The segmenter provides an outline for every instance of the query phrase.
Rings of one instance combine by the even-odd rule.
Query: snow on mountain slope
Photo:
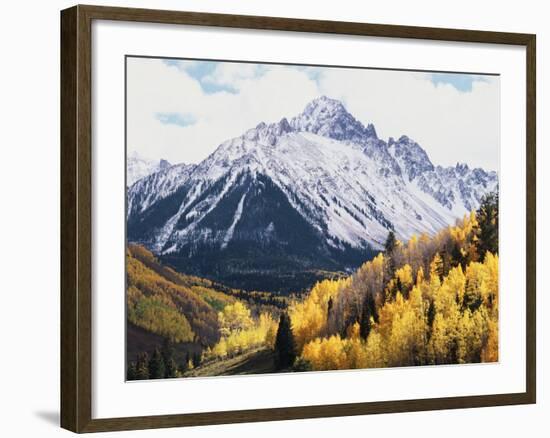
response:
[[[365,126],[348,113],[342,103],[322,96],[308,104],[303,113],[291,119],[269,124],[261,123],[241,136],[224,142],[208,157],[197,165],[178,165],[167,168],[139,180],[128,191],[128,240],[143,243],[160,255],[184,258],[189,263],[205,254],[211,258],[223,251],[248,254],[260,259],[266,251],[282,260],[299,260],[304,267],[314,263],[313,254],[324,267],[344,268],[370,251],[381,248],[390,229],[405,241],[413,234],[425,233],[433,234],[478,206],[483,195],[498,188],[497,173],[471,168],[464,164],[446,168],[433,165],[422,147],[406,136],[386,142],[378,138],[373,124]]]
[[[134,182],[157,171],[170,167],[170,163],[165,160],[155,161],[157,160],[150,160],[142,157],[135,151],[127,156],[127,186],[130,187]]]
[[[166,197],[176,190],[184,182],[195,166],[193,165],[187,165],[183,163],[163,168],[151,173],[149,176],[140,178],[129,188],[128,195],[127,211],[128,216],[139,214],[158,201]]]
[[[478,207],[482,197],[485,193],[497,190],[498,186],[498,174],[492,170],[488,172],[480,168],[470,169],[466,163],[458,163],[453,167],[434,166],[425,151],[415,142],[406,136],[402,136],[397,142],[393,138],[389,139],[388,148],[402,170],[405,181],[412,184],[411,190],[417,189],[427,194],[452,213],[452,218],[458,218]]]

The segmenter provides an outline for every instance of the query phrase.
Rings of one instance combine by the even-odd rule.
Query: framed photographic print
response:
[[[535,351],[535,35],[525,34],[86,6],[76,6],[61,12],[62,225],[61,426],[76,432],[135,429],[535,403]]]

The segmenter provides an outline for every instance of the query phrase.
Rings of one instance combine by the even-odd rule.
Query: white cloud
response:
[[[203,78],[204,82],[214,83],[220,85],[226,85],[236,89],[240,89],[243,83],[246,83],[246,80],[254,78],[261,74],[261,65],[257,64],[231,63],[218,63],[211,74]]]
[[[263,121],[269,122],[300,113],[307,103],[319,94],[316,83],[310,80],[306,73],[293,69],[278,67],[268,69],[261,75],[240,75],[238,79],[240,92],[236,94],[225,92],[209,94],[203,91],[198,81],[194,79],[184,70],[168,66],[161,61],[152,59],[130,58],[128,62],[128,149],[137,151],[142,156],[158,159],[163,158],[173,162],[197,162],[205,158],[223,141],[239,135]],[[195,123],[184,127],[173,124],[163,124],[158,120],[157,113],[178,113],[192,115]]]
[[[494,77],[472,82],[472,92],[462,92],[449,84],[434,84],[426,74],[395,71],[330,69],[325,71],[320,80],[321,92],[343,100],[349,111],[361,121],[374,123],[379,137],[386,139],[391,136],[397,138],[402,135],[407,135],[419,143],[428,153],[434,164],[452,165],[459,161],[474,165],[496,170],[498,166],[499,122],[499,79]]]
[[[267,123],[277,121],[284,117],[290,118],[300,113],[309,101],[322,94],[342,100],[350,112],[365,124],[373,122],[381,138],[396,137],[405,134],[417,141],[426,149],[434,164],[451,165],[459,161],[491,169],[498,168],[499,83],[497,78],[473,82],[471,92],[461,92],[451,85],[442,83],[435,85],[427,74],[389,71],[348,69],[315,69],[315,75],[303,68],[232,63],[221,63],[201,81],[230,87],[238,92],[234,93],[226,92],[207,93],[196,78],[191,77],[185,69],[168,66],[160,60],[135,58],[128,58],[128,148],[150,158],[165,158],[172,162],[197,162],[203,159],[223,141],[237,136],[262,121]],[[194,123],[187,126],[160,123],[158,113],[191,115]]]

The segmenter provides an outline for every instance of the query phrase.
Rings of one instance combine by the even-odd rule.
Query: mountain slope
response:
[[[194,166],[180,165],[161,170],[137,182],[128,190],[128,239],[145,245],[180,270],[220,280],[237,287],[265,289],[283,278],[289,278],[288,285],[279,284],[280,290],[308,286],[318,275],[318,270],[339,271],[353,269],[381,247],[390,229],[402,240],[419,233],[433,234],[477,206],[483,194],[497,189],[498,179],[496,173],[461,165],[448,168],[433,165],[426,153],[418,144],[406,137],[386,142],[378,138],[373,125],[365,126],[346,111],[342,103],[322,96],[308,104],[303,113],[291,119],[268,125],[261,123],[241,136],[222,143],[208,158]]]
[[[168,161],[161,159],[160,161],[150,160],[142,157],[135,151],[127,157],[127,185],[128,187],[135,183],[136,181],[160,170],[169,168],[171,165]]]
[[[214,343],[219,339],[217,312],[227,304],[235,302],[234,298],[214,289],[210,281],[190,276],[182,275],[160,264],[150,252],[141,246],[130,244],[127,250],[127,299],[128,321],[134,325],[150,332],[170,339],[175,342],[197,342],[207,346]]]

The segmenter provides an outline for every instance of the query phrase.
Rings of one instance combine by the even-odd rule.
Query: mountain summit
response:
[[[262,123],[238,137],[224,142],[206,159],[195,165],[175,165],[158,171],[135,182],[128,190],[128,241],[144,244],[164,260],[183,272],[219,280],[231,286],[259,290],[296,291],[322,277],[321,272],[352,270],[379,250],[391,229],[402,241],[421,233],[433,234],[478,206],[483,195],[498,188],[497,173],[460,165],[447,168],[434,166],[422,147],[406,136],[386,142],[378,138],[373,124],[364,125],[350,114],[341,102],[322,96],[309,103],[300,115],[271,124]]]
[[[291,126],[296,131],[310,132],[322,136],[342,141],[350,141],[359,143],[369,138],[377,138],[376,132],[372,123],[366,127],[352,116],[345,108],[343,104],[339,101],[322,96],[309,103],[301,114],[291,120]]]

